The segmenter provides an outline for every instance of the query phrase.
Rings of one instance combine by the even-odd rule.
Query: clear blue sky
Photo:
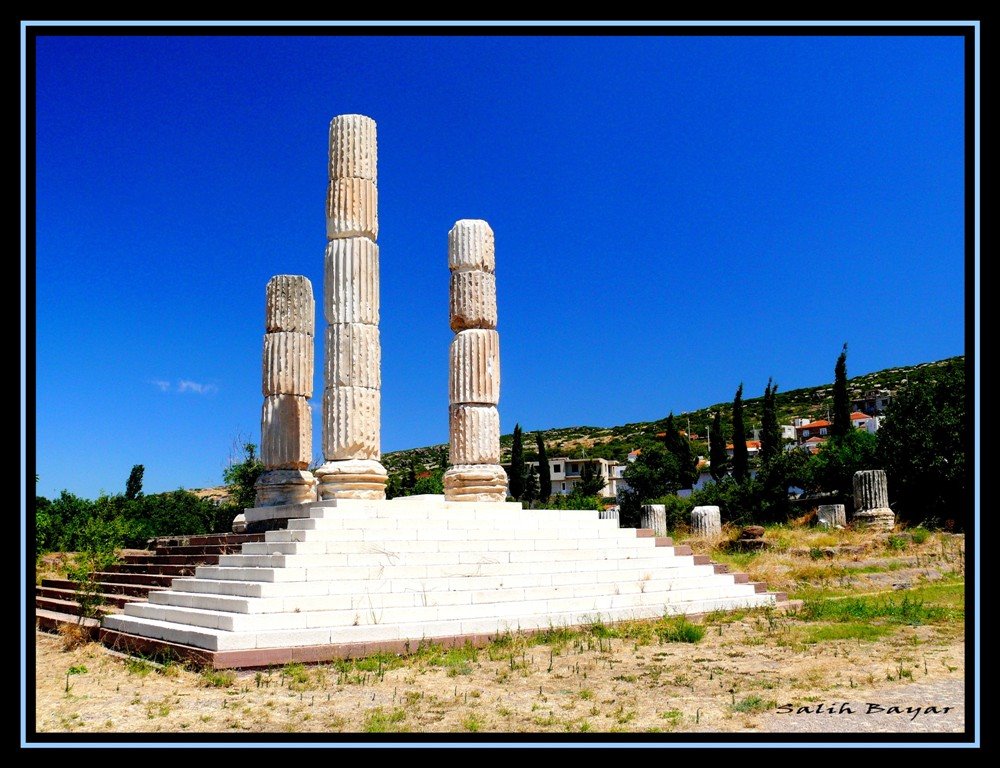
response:
[[[448,230],[458,218],[486,218],[496,232],[503,431],[644,421],[730,399],[741,380],[749,397],[761,394],[770,375],[783,390],[830,381],[841,344],[849,341],[849,375],[963,353],[963,61],[960,37],[198,37],[42,37],[37,44],[36,450],[39,494],[120,492],[134,463],[144,463],[146,492],[217,484],[238,432],[258,442],[264,285],[274,273],[306,274],[322,296],[327,125],[336,114],[362,112],[378,121],[380,219],[383,452],[447,441]],[[320,456],[321,343],[314,394],[314,454]]]

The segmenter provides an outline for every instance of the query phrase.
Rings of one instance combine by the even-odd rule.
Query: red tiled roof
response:
[[[749,450],[751,448],[760,449],[761,445],[760,441],[754,440],[746,440],[746,446]],[[733,443],[726,443],[726,450],[733,449],[734,445]]]
[[[826,442],[826,438],[816,437],[811,437],[804,441],[805,443],[809,443],[813,444]]]
[[[853,412],[850,416],[850,420],[854,421],[855,420],[867,419],[871,417],[867,414],[860,412]]]
[[[796,429],[809,429],[814,428],[827,427],[832,426],[831,422],[823,419],[822,419],[802,425]]]

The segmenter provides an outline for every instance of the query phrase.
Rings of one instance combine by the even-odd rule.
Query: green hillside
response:
[[[545,435],[548,456],[601,457],[623,461],[630,451],[655,441],[657,433],[664,430],[665,414],[657,420],[607,427],[576,426],[546,430]],[[832,382],[778,393],[776,400],[779,423],[786,424],[796,417],[813,419],[826,417],[832,409]],[[945,368],[964,364],[964,355],[938,361],[881,370],[848,379],[851,398],[860,397],[871,391],[886,390],[892,391],[905,387],[909,377],[918,370],[936,367]],[[696,453],[707,456],[706,428],[716,410],[720,411],[724,430],[728,437],[731,433],[732,401],[710,405],[684,414],[675,413],[675,422],[679,428],[686,429],[689,422],[693,434],[698,436],[694,443]],[[435,468],[447,461],[447,444],[385,453],[382,462],[390,472],[400,471],[415,462],[418,467]],[[751,397],[752,393],[744,392],[744,418],[748,436],[760,425],[763,396]],[[535,458],[535,434],[526,432],[524,444],[526,461]],[[505,460],[509,459],[511,435],[500,437]]]

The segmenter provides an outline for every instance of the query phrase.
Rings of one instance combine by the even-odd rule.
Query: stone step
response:
[[[71,615],[80,615],[82,608],[80,604],[75,600],[35,595],[35,604],[36,612],[40,609]],[[119,611],[122,606],[106,603],[102,601],[98,606],[100,613],[105,614]]]
[[[261,541],[263,534],[259,533],[248,534],[223,533],[209,534],[185,536],[178,536],[158,537],[149,541],[149,547],[164,546],[193,546],[219,544],[238,544]]]
[[[155,565],[175,565],[208,564],[216,562],[219,556],[218,554],[184,555],[164,555],[152,553],[146,555],[127,555],[122,558],[124,564]],[[232,551],[240,551],[239,546]]]
[[[665,547],[673,545],[673,539],[670,537],[666,537],[658,536],[654,538],[655,546],[660,547]]]
[[[152,587],[146,584],[133,584],[106,582],[102,581],[100,584],[102,594],[109,595],[124,595],[140,597],[144,597]],[[67,589],[75,592],[78,586],[77,583],[67,579],[44,579],[41,586],[47,588]]]
[[[230,544],[179,545],[173,546],[163,546],[157,545],[155,549],[155,554],[159,556],[200,555],[222,554],[241,551],[242,543],[234,543]]]
[[[102,590],[104,584],[133,584],[153,586],[168,586],[174,576],[168,574],[121,572],[96,572],[92,575],[102,586]],[[176,574],[180,576],[189,574]]]
[[[575,626],[599,620],[609,622],[630,619],[654,618],[664,614],[664,606],[651,604],[640,606],[633,605],[599,611],[571,608],[565,611],[534,613],[520,612],[516,619],[494,616],[486,618],[452,619],[393,624],[357,625],[248,632],[235,632],[163,620],[118,614],[104,618],[104,626],[111,630],[215,651],[312,646],[355,642],[368,643],[395,640],[408,640],[416,644],[424,640],[440,637],[492,635],[557,626]],[[774,595],[769,593],[699,599],[673,603],[665,611],[671,615],[707,613],[713,611],[775,604]]]
[[[464,542],[472,540],[488,540],[492,541],[509,540],[558,541],[569,537],[590,539],[602,542],[609,539],[630,541],[638,546],[646,546],[638,542],[631,529],[620,529],[612,527],[570,531],[557,527],[535,528],[524,526],[473,529],[474,535],[470,530],[442,528],[428,525],[417,529],[387,528],[370,529],[362,528],[344,529],[308,527],[270,531],[266,532],[266,542],[310,541],[364,542],[385,543],[400,541]],[[303,519],[292,521],[306,525],[316,521]]]
[[[73,602],[76,603],[77,590],[74,588],[61,588],[39,586],[35,589],[36,597],[51,598]],[[119,594],[109,594],[102,591],[101,596],[102,604],[120,607],[129,602],[144,599],[143,597],[139,597]]]
[[[120,563],[108,567],[107,573],[119,573],[123,574],[132,573],[151,575],[177,576],[190,575],[198,565],[205,564],[209,565],[217,563],[219,555],[213,555],[211,559],[203,563],[176,564],[172,563]]]
[[[92,618],[84,618],[77,615],[37,607],[35,613],[36,627],[48,631],[57,631],[61,625],[68,624],[78,625],[84,628],[92,639],[96,639],[101,624],[100,620]]]
[[[356,539],[348,541],[331,538],[305,535],[299,540],[284,540],[276,538],[263,542],[244,545],[241,555],[287,554],[301,554],[318,555],[326,553],[335,554],[392,553],[481,552],[503,552],[533,550],[584,549],[620,550],[655,549],[654,540],[633,538],[581,539],[568,537],[539,539],[523,538],[516,539],[500,538],[471,538],[464,536],[454,539],[416,539],[409,537],[390,540],[379,538],[374,540]],[[229,562],[230,555],[220,555],[219,564]]]

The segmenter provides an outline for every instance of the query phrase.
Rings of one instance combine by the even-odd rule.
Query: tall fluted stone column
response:
[[[450,464],[443,481],[446,500],[453,501],[504,501],[507,477],[500,463],[500,427],[497,407],[500,389],[499,338],[496,330],[497,320],[494,234],[487,222],[480,220],[459,220],[449,233],[448,256],[451,273],[450,290],[450,326],[456,334],[450,346],[449,392]]]
[[[692,509],[690,516],[692,532],[695,537],[710,538],[720,536],[722,532],[720,507],[716,506],[697,506]]]
[[[326,211],[328,245],[325,256],[323,305],[326,322],[322,440],[325,463],[316,471],[319,499],[347,498],[384,499],[387,473],[380,461],[380,401],[379,270],[377,195],[377,155],[375,120],[361,115],[340,115],[331,120],[329,138],[329,180]]]
[[[885,530],[892,530],[895,521],[893,511],[889,508],[886,473],[882,470],[863,470],[855,473],[853,477],[854,507],[853,524],[858,527],[867,527]]]
[[[315,479],[307,469],[312,457],[311,411],[308,400],[313,390],[315,302],[310,281],[305,276],[277,275],[268,282],[266,292],[262,371],[262,390],[264,398],[261,421],[261,460],[265,469],[257,480],[255,506],[260,507],[316,501]]]

